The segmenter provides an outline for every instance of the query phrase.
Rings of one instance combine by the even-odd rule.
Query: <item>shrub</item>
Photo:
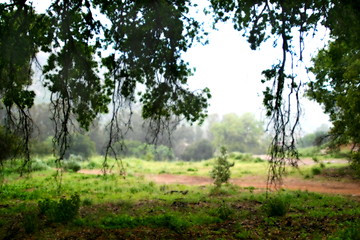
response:
[[[80,202],[80,198],[78,194],[73,194],[70,199],[62,198],[58,202],[53,200],[47,199],[38,202],[38,206],[40,214],[46,216],[48,221],[53,222],[68,222],[73,219],[77,216],[79,212]]]
[[[321,168],[317,167],[313,167],[311,170],[313,175],[317,175],[321,174]]]
[[[263,206],[263,210],[264,209],[266,214],[270,217],[283,216],[285,216],[288,211],[290,207],[290,205],[289,196],[280,195],[280,194],[276,196],[267,200]]]
[[[355,171],[355,175],[360,178],[360,153],[358,150],[357,152],[353,152],[351,155],[351,166],[354,171]]]
[[[80,164],[78,162],[74,161],[67,160],[69,161],[66,161],[63,165],[64,170],[69,171],[69,170],[74,172],[78,172],[81,168]]]
[[[52,137],[48,137],[48,138],[42,141],[37,141],[35,140],[31,142],[31,149],[33,154],[38,155],[44,156],[45,155],[49,155],[53,153],[53,148]]]
[[[82,203],[83,206],[91,206],[93,203],[91,199],[87,198],[85,198]]]
[[[31,167],[32,171],[39,171],[46,170],[50,167],[49,166],[39,159],[36,159],[31,162]]]
[[[209,159],[213,157],[214,149],[210,141],[204,139],[194,143],[185,148],[184,152],[181,157],[183,160],[188,161],[194,160],[196,161]]]
[[[71,135],[71,140],[69,148],[64,157],[68,159],[72,153],[74,155],[79,155],[83,157],[85,159],[87,159],[93,155],[96,151],[95,143],[91,140],[89,136],[84,135],[80,134],[76,134],[72,136]]]
[[[217,215],[220,219],[225,220],[229,218],[233,211],[231,209],[228,205],[229,204],[227,204],[223,201],[217,209],[216,211]]]
[[[89,169],[93,169],[97,167],[101,167],[99,166],[98,165],[96,162],[92,161],[91,161],[87,164],[87,168]]]
[[[210,173],[212,179],[213,178],[214,179],[214,183],[216,186],[217,187],[221,187],[222,184],[228,182],[228,181],[230,177],[230,167],[234,167],[234,163],[229,163],[227,160],[227,151],[225,147],[222,147],[220,151],[221,151],[221,155],[218,157],[214,166],[214,167]]]
[[[231,152],[229,155],[230,158],[237,160],[248,161],[252,160],[252,158],[251,154],[247,154],[239,152]]]

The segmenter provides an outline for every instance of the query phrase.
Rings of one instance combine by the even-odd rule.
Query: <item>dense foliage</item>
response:
[[[71,124],[75,119],[81,127],[87,129],[98,114],[109,112],[108,103],[113,102],[113,116],[110,126],[110,140],[107,150],[111,150],[112,143],[121,133],[118,128],[118,111],[130,103],[140,101],[143,105],[142,116],[149,120],[157,132],[172,115],[184,117],[188,121],[202,121],[206,115],[207,100],[210,96],[208,89],[194,92],[187,88],[187,79],[191,72],[190,67],[181,58],[181,54],[187,50],[195,39],[200,37],[199,23],[188,15],[190,1],[88,1],[63,0],[65,1],[52,1],[45,15],[36,13],[30,1],[12,1],[0,4],[0,30],[1,34],[0,45],[1,50],[0,69],[1,82],[0,97],[7,111],[6,125],[12,123],[24,140],[26,162],[30,160],[29,151],[29,140],[32,128],[31,118],[28,110],[33,104],[35,93],[27,88],[32,82],[32,64],[36,59],[36,55],[40,50],[49,54],[48,62],[42,69],[44,76],[44,85],[51,92],[52,118],[55,124],[55,142],[59,161],[65,157],[70,141]],[[111,23],[108,25],[97,16],[98,12]],[[104,76],[99,72],[100,68],[105,70]]]
[[[184,160],[188,161],[195,160],[195,161],[204,160],[212,158],[215,151],[215,149],[213,145],[209,140],[204,139],[193,143],[185,148],[183,153],[181,157]]]
[[[213,123],[211,127],[210,131],[214,139],[214,146],[224,146],[231,152],[235,151],[242,152],[247,152],[256,154],[265,153],[268,146],[268,142],[266,142],[263,123],[257,120],[253,114],[248,113],[238,116],[235,114],[229,114],[225,115],[221,121]]]

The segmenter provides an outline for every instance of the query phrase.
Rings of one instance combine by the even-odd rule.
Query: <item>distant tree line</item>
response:
[[[257,120],[254,115],[247,113],[241,116],[234,114],[227,114],[221,118],[217,115],[211,115],[207,121],[201,126],[192,126],[184,123],[179,125],[176,130],[170,133],[164,133],[158,136],[157,144],[150,144],[147,137],[148,129],[144,121],[139,112],[135,111],[131,114],[130,128],[127,132],[122,142],[115,143],[114,147],[121,157],[135,157],[150,160],[173,160],[178,159],[188,161],[195,161],[209,159],[213,157],[216,150],[220,149],[220,146],[224,146],[231,152],[235,151],[238,152],[258,154],[265,153],[269,142],[269,137],[265,134],[263,123]],[[83,159],[87,159],[95,154],[104,155],[107,138],[106,128],[107,124],[106,120],[101,121],[98,119],[92,123],[89,132],[83,132],[79,131],[71,135],[69,148],[65,155],[65,160],[72,155],[80,156]],[[36,124],[34,138],[31,145],[34,154],[40,155],[53,154],[53,145],[52,140],[54,133],[52,123],[50,120],[49,108],[49,104],[40,104],[35,106],[30,110]],[[124,132],[128,126],[123,125]]]

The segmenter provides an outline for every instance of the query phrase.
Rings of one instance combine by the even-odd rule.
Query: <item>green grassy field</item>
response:
[[[49,158],[44,160],[37,159],[38,169],[30,175],[22,177],[11,169],[16,169],[16,163],[5,169],[4,181],[0,194],[0,239],[359,239],[360,215],[360,203],[356,198],[299,191],[282,191],[268,195],[264,192],[255,192],[251,189],[228,184],[218,189],[212,185],[200,186],[191,186],[175,184],[169,185],[159,184],[146,180],[143,174],[160,174],[164,173],[203,176],[208,176],[215,160],[196,162],[149,162],[138,159],[123,159],[128,173],[126,179],[116,174],[102,175],[90,175],[64,171],[61,192],[58,192],[58,186],[55,180],[56,170],[51,168],[53,159]],[[266,175],[267,163],[258,159],[239,160],[229,159],[236,162],[232,172],[232,178],[255,174]],[[101,158],[97,157],[81,164],[83,169],[96,169],[101,167]],[[311,175],[315,166],[305,166],[300,170]],[[298,171],[290,170],[289,173],[297,177]],[[331,167],[327,165],[323,168],[319,164],[318,168],[326,169]],[[337,167],[344,167],[338,163]],[[110,166],[114,163],[110,161]]]

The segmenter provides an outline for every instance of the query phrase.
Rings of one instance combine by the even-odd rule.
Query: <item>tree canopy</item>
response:
[[[45,14],[36,13],[30,1],[23,0],[0,4],[0,30],[1,34],[0,47],[2,52],[0,62],[0,97],[7,111],[7,126],[17,126],[18,131],[24,135],[24,145],[29,153],[28,145],[32,126],[31,117],[28,110],[34,103],[35,92],[27,89],[32,83],[32,67],[38,52],[42,51],[50,54],[47,63],[42,69],[45,85],[51,93],[52,117],[55,124],[55,141],[58,151],[59,161],[63,158],[69,145],[69,134],[72,121],[76,119],[80,126],[87,129],[98,114],[109,112],[108,104],[113,103],[113,118],[110,125],[110,134],[109,151],[120,133],[117,125],[118,111],[132,102],[139,101],[143,104],[143,117],[149,120],[156,131],[161,131],[164,123],[172,116],[181,116],[191,122],[203,120],[206,115],[207,100],[210,96],[209,90],[205,88],[201,91],[190,91],[187,86],[187,79],[191,74],[191,69],[181,58],[181,54],[189,48],[194,40],[200,37],[201,28],[198,22],[188,16],[190,1],[141,1],[73,0],[53,1]],[[97,17],[95,12],[99,12],[111,23],[107,25]],[[100,69],[105,69],[105,74],[101,75]],[[139,84],[144,90],[140,91]],[[29,161],[29,154],[25,158]]]
[[[257,121],[254,115],[250,113],[246,113],[241,116],[237,116],[236,114],[228,114],[223,117],[222,121],[212,124],[210,131],[213,135],[215,146],[224,146],[230,152],[236,151],[245,153],[246,152],[258,154],[263,152],[264,145],[262,144],[262,140],[264,140],[264,133],[263,122]],[[267,147],[265,145],[265,150]]]

